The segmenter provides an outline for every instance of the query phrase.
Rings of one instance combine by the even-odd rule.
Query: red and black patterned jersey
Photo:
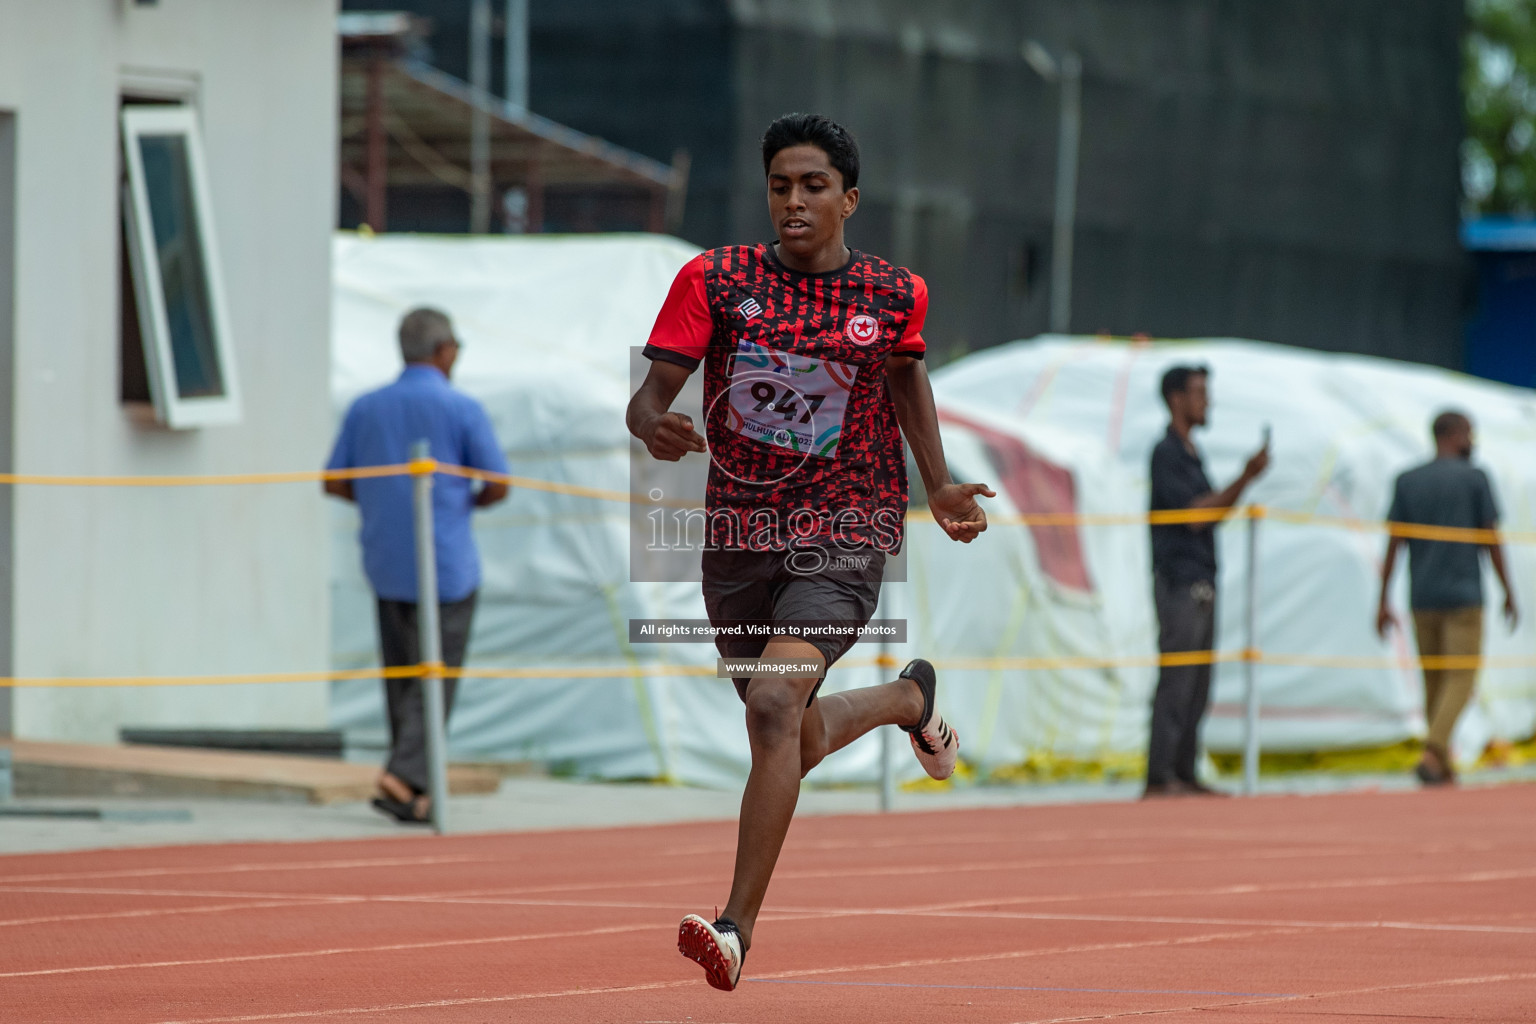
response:
[[[908,493],[903,445],[884,367],[892,353],[921,358],[926,346],[920,333],[927,310],[927,288],[919,276],[856,250],[841,270],[806,274],[786,268],[767,245],[725,247],[701,253],[679,272],[651,333],[645,355],[693,369],[704,363],[704,428],[711,459],[706,498],[712,542],[724,548],[774,550],[811,540],[848,546],[874,545],[891,552],[900,546]]]

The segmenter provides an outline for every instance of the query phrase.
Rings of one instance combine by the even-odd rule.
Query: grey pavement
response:
[[[316,806],[241,800],[38,799],[0,805],[11,813],[0,814],[0,854],[188,844],[373,839],[425,833],[425,828],[396,825],[363,803]],[[508,832],[609,827],[703,820],[733,820],[738,812],[740,792],[640,783],[607,783],[524,776],[507,778],[495,795],[453,798],[450,807],[452,833]],[[1140,781],[957,786],[946,790],[897,792],[892,810],[897,812],[1134,800],[1140,795]],[[1372,789],[1394,791],[1414,789],[1417,783],[1408,775],[1348,775],[1308,773],[1261,778],[1261,794],[1309,794]],[[805,787],[798,814],[866,814],[879,812],[879,793],[874,789]],[[1464,786],[1536,781],[1536,765],[1464,775]],[[28,807],[81,812],[101,809],[105,819],[16,816],[14,811]],[[1238,789],[1237,779],[1217,780],[1230,791]]]

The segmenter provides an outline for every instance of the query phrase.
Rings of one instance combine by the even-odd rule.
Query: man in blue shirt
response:
[[[406,463],[412,443],[428,439],[432,458],[440,462],[501,474],[509,472],[486,412],[478,402],[450,386],[449,378],[460,347],[448,316],[432,308],[417,308],[403,317],[398,332],[405,369],[394,383],[359,397],[348,410],[326,469],[335,470]],[[360,534],[365,572],[376,595],[382,657],[386,667],[415,665],[421,661],[416,617],[418,600],[411,477],[388,477],[325,481],[325,493],[358,503],[362,521]],[[471,527],[472,510],[504,500],[509,490],[505,483],[486,482],[477,487],[467,478],[437,474],[433,482],[433,504],[443,664],[455,668],[463,666],[480,578],[480,562]],[[419,677],[385,680],[392,753],[380,778],[375,806],[403,822],[429,821],[422,686]],[[457,679],[444,679],[445,714],[452,708]]]

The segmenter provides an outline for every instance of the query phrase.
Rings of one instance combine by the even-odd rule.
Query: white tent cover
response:
[[[1476,419],[1479,463],[1490,471],[1508,529],[1536,531],[1536,394],[1426,367],[1234,340],[1148,343],[1050,337],[992,347],[933,373],[947,452],[957,478],[990,482],[999,493],[987,506],[998,522],[972,546],[952,544],[928,521],[911,524],[908,583],[888,583],[881,615],[908,619],[909,640],[889,653],[942,660],[1150,655],[1156,648],[1145,526],[1030,528],[1004,522],[1014,512],[1141,513],[1146,507],[1148,454],[1167,424],[1157,381],[1176,361],[1209,365],[1215,401],[1210,428],[1198,437],[1213,482],[1225,484],[1272,426],[1274,468],[1247,496],[1270,507],[1376,521],[1385,514],[1394,474],[1430,456],[1428,421],[1440,408],[1462,407]],[[471,646],[471,667],[545,667],[598,674],[554,678],[465,680],[451,724],[451,756],[467,760],[537,760],[576,775],[736,786],[749,765],[740,705],[730,682],[647,667],[715,664],[710,644],[628,644],[628,618],[704,618],[697,584],[629,583],[627,509],[620,503],[519,488],[506,503],[476,516],[485,573]],[[465,343],[454,381],[486,405],[516,475],[627,492],[634,446],[622,425],[634,348],[642,345],[676,270],[697,250],[662,236],[459,238],[341,236],[334,243],[333,395],[338,418],[352,399],[399,373],[394,327],[406,309],[428,303],[449,311]],[[1261,668],[1261,736],[1266,750],[1372,747],[1423,734],[1422,697],[1409,635],[1376,639],[1374,613],[1382,533],[1265,521],[1258,527],[1257,644],[1271,653],[1393,659],[1393,668]],[[1143,748],[1155,669],[1003,669],[983,666],[941,672],[941,704],[962,735],[964,757],[983,774],[1027,762],[1133,763]],[[337,503],[333,520],[334,664],[340,669],[377,665],[372,598],[360,568],[355,510]],[[1488,669],[1455,737],[1460,757],[1476,756],[1491,737],[1522,739],[1536,730],[1536,668]],[[1244,648],[1245,525],[1231,522],[1218,532],[1222,569],[1218,647]],[[360,679],[333,683],[332,720],[357,740],[381,745],[385,731],[379,683]],[[1220,665],[1205,742],[1219,751],[1240,747],[1243,665]],[[830,758],[816,773],[825,782],[872,782],[878,775],[879,745],[869,737]],[[1532,616],[1513,635],[1490,613],[1486,647],[1490,655],[1536,655]],[[1512,545],[1507,552],[1520,594],[1536,613],[1536,547]],[[869,684],[885,674],[873,668],[835,667],[826,691]],[[898,754],[899,777],[920,777],[915,759]],[[1405,574],[1395,592],[1405,613]]]

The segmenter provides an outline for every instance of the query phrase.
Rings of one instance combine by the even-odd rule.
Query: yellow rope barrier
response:
[[[1266,508],[1263,516],[1286,523],[1308,525],[1323,525],[1356,531],[1371,531],[1384,530],[1390,535],[1404,538],[1481,544],[1516,543],[1536,543],[1536,531],[1512,531],[1448,527],[1387,521],[1375,521]]]
[[[211,475],[99,476],[26,474],[0,474],[0,486],[117,487],[174,487],[294,483],[440,474],[505,484],[510,487],[612,502],[699,508],[697,503],[655,498],[621,491],[483,471],[427,458],[404,463],[336,470]],[[553,667],[451,669],[432,665],[303,672],[176,676],[0,677],[0,687],[101,687],[228,685],[428,676],[498,679],[625,678],[659,675],[715,676],[710,666],[657,664],[569,668]],[[999,670],[1100,669],[1250,662],[1277,666],[1362,669],[1415,665],[1429,669],[1468,669],[1536,666],[1536,657],[1466,656],[1431,656],[1420,658],[1328,656],[1245,650],[1233,652],[1204,651],[1107,657],[1030,657],[937,659],[935,666],[953,670]],[[1536,531],[1508,531],[1453,528],[1320,515],[1256,506],[1153,511],[1142,514],[1035,513],[992,517],[992,522],[1049,527],[1215,523],[1230,518],[1272,519],[1291,524],[1314,524],[1359,531],[1384,531],[1396,537],[1466,543],[1536,543]],[[846,660],[836,667],[895,667],[901,662],[888,656]],[[908,513],[915,521],[933,518],[924,509]]]
[[[658,663],[654,664],[566,667],[557,666],[452,668],[427,664],[379,668],[221,675],[61,677],[0,677],[0,687],[37,688],[222,685],[263,684],[426,676],[467,679],[595,679],[664,676],[716,677],[715,666]],[[1536,656],[1445,655],[1414,658],[1274,654],[1256,650],[1206,651],[1107,657],[941,657],[930,659],[936,668],[954,671],[1034,671],[1056,669],[1107,669],[1253,662],[1265,665],[1318,668],[1375,669],[1413,666],[1430,669],[1536,668]],[[898,667],[905,662],[887,655],[843,659],[834,668]]]
[[[1495,668],[1520,668],[1536,666],[1536,657],[1525,656],[1453,655],[1436,655],[1404,658],[1335,656],[1295,654],[1266,654],[1258,660],[1263,664],[1282,666],[1324,668],[1363,669],[1391,667],[1399,665],[1412,665],[1429,670],[1447,670]]]
[[[92,476],[25,474],[0,474],[0,485],[83,487],[178,487],[289,483],[372,478],[406,475],[412,472],[410,464],[395,464],[340,470],[183,476],[167,475],[133,476]]]
[[[442,464],[437,469],[443,474],[494,483],[505,484],[513,488],[529,490],[624,503],[655,504],[661,503],[643,495],[636,495],[629,492],[598,488],[489,472],[456,465]]]
[[[269,484],[363,479],[435,473],[502,484],[515,488],[621,503],[701,508],[696,502],[680,502],[622,491],[484,471],[427,458],[406,463],[346,469],[238,474],[119,476],[0,474],[0,486],[127,487],[170,487]],[[1228,518],[1268,518],[1292,524],[1318,524],[1359,531],[1384,530],[1391,535],[1407,538],[1485,544],[1504,542],[1536,543],[1536,531],[1510,531],[1445,527],[1338,517],[1254,505],[1242,507],[1195,508],[1131,514],[1031,513],[991,517],[991,522],[1033,526],[1171,525],[1221,522]],[[909,519],[928,520],[932,516],[923,509],[909,512]]]
[[[28,677],[0,677],[0,687],[113,687],[266,684],[356,679],[405,678],[421,675],[423,665],[398,667],[216,675],[158,676]]]

